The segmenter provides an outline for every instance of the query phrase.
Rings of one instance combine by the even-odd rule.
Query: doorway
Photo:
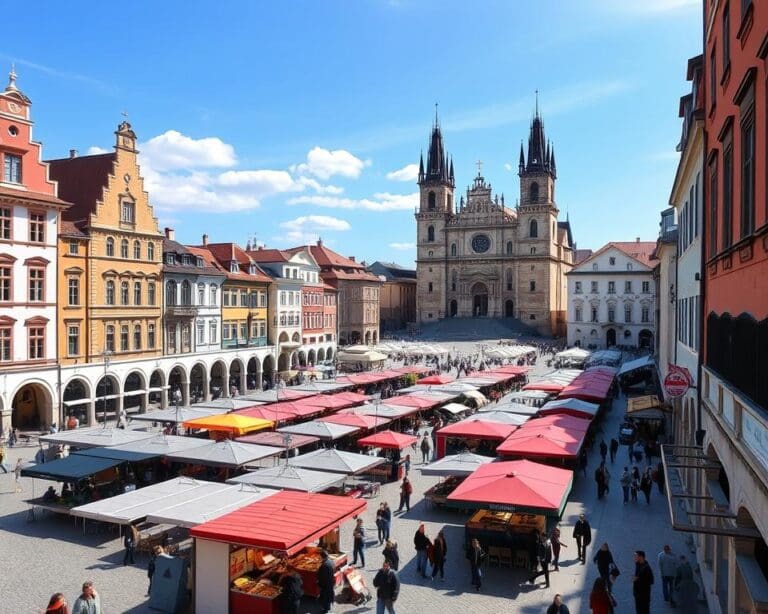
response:
[[[473,284],[471,292],[472,293],[473,317],[487,317],[488,313],[488,291],[486,285],[480,282]]]
[[[616,345],[616,330],[611,328],[607,330],[606,335],[606,347],[612,347]]]
[[[507,300],[505,303],[505,317],[508,318],[514,318],[514,304],[512,300]]]

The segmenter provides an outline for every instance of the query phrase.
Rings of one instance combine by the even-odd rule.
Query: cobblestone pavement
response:
[[[650,504],[640,503],[623,507],[617,478],[627,456],[623,446],[611,471],[611,493],[602,501],[597,500],[594,482],[578,474],[560,525],[566,547],[562,552],[560,572],[552,572],[550,589],[543,588],[543,579],[536,587],[525,582],[527,575],[523,570],[490,568],[485,570],[482,592],[476,593],[470,584],[469,569],[462,550],[465,514],[428,507],[421,494],[438,480],[421,476],[416,463],[411,470],[414,492],[410,513],[396,514],[392,524],[392,537],[399,542],[401,591],[397,606],[398,613],[466,614],[470,612],[499,613],[505,612],[544,613],[556,593],[561,593],[572,614],[588,611],[588,594],[597,573],[589,552],[587,565],[578,564],[571,530],[578,513],[585,512],[593,528],[592,550],[607,540],[622,574],[614,587],[619,612],[634,612],[631,590],[634,549],[644,549],[649,554],[657,579],[653,588],[652,613],[673,612],[663,601],[655,557],[666,542],[677,553],[687,552],[683,536],[670,529],[666,501],[655,489]],[[52,592],[63,591],[72,603],[83,580],[92,579],[101,594],[105,612],[150,612],[146,604],[146,556],[138,554],[135,565],[122,567],[122,544],[116,532],[95,533],[95,525],[87,524],[85,534],[80,522],[75,526],[72,519],[46,515],[30,523],[25,499],[43,493],[49,483],[22,477],[24,493],[14,494],[13,474],[0,475],[0,592],[3,596],[0,611],[22,614],[42,612]],[[449,548],[445,582],[426,580],[417,577],[412,539],[420,521],[426,524],[427,534],[433,538],[439,529],[444,529]],[[372,579],[382,560],[381,547],[376,545],[375,510],[386,499],[394,510],[398,504],[398,484],[383,486],[380,496],[369,501],[369,508],[364,517],[370,544],[366,551],[365,578],[373,593]],[[625,402],[619,397],[601,425],[607,441],[616,433]],[[375,611],[375,600],[364,606],[338,603],[333,611],[352,613]],[[15,463],[16,458],[32,459],[35,447],[8,449],[8,462]],[[342,545],[351,553],[351,524],[342,527]],[[596,449],[590,455],[588,472],[590,476],[600,459]],[[312,600],[305,600],[302,612],[320,612]],[[544,365],[536,365],[535,374],[549,371]]]

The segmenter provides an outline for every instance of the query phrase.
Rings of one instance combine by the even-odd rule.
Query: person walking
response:
[[[611,464],[614,464],[616,456],[618,452],[619,448],[619,443],[616,438],[612,438],[610,442],[610,456]]]
[[[322,562],[318,570],[318,585],[320,594],[319,598],[321,610],[323,614],[330,612],[334,600],[334,596],[335,581],[334,576],[335,572],[333,563],[330,559],[327,551],[323,549],[321,553]]]
[[[698,586],[695,580],[693,570],[685,555],[680,555],[676,571],[674,586],[677,593],[677,598],[676,603],[683,612],[695,612],[697,607],[698,597]]]
[[[651,470],[649,466],[644,472],[641,478],[640,483],[640,489],[643,493],[646,499],[648,505],[650,505],[650,497],[653,485],[651,474]]]
[[[581,564],[585,564],[586,556],[586,549],[591,543],[591,527],[584,514],[583,513],[579,515],[579,520],[574,524],[573,537],[575,538],[577,545],[577,553]]]
[[[604,439],[600,442],[599,448],[600,454],[602,461],[602,463],[605,463],[608,452],[608,447]]]
[[[550,536],[550,540],[552,548],[552,563],[555,571],[559,571],[559,559],[561,548],[568,547],[561,542],[561,532],[558,524],[552,530]]]
[[[9,473],[8,469],[5,464],[6,452],[4,445],[0,441],[0,469],[3,473],[7,474]]]
[[[413,489],[411,484],[407,476],[403,478],[400,490],[400,504],[398,508],[397,512],[401,512],[405,505],[406,511],[410,511],[410,497],[412,493]]]
[[[428,554],[427,553],[428,549],[432,544],[426,534],[424,523],[421,523],[418,528],[414,536],[414,544],[416,552],[417,572],[421,574],[422,578],[426,578]]]
[[[406,477],[409,475],[409,473],[411,465],[411,458],[410,454],[407,454],[403,462]],[[414,443],[414,447],[415,449],[415,445]]]
[[[432,570],[432,579],[434,579],[439,572],[441,581],[444,581],[444,565],[448,549],[443,530],[440,530],[437,535],[433,543]]]
[[[556,594],[551,605],[547,609],[546,614],[571,614],[568,608],[562,601],[562,597],[560,594]]]
[[[615,604],[615,600],[607,588],[605,581],[601,576],[595,579],[589,599],[589,607],[593,614],[613,614]]]
[[[376,518],[377,534],[380,546],[389,538],[389,523],[391,519],[391,515],[385,502],[382,502],[379,507],[376,514]]]
[[[20,480],[21,476],[22,466],[22,459],[18,458],[14,469],[15,483],[15,492],[18,493],[24,491]]]
[[[579,460],[578,467],[582,472],[585,478],[587,478],[587,469],[588,459],[587,450],[583,447],[579,456]]]
[[[659,462],[653,476],[654,480],[657,484],[658,488],[660,494],[664,495],[664,484],[665,480],[664,467],[662,462]]]
[[[537,561],[541,568],[541,570],[534,573],[528,580],[529,583],[533,584],[536,578],[543,574],[545,578],[545,588],[549,588],[550,584],[549,579],[549,567],[552,560],[552,547],[549,539],[543,531],[540,535],[539,540],[537,554]]]
[[[482,578],[481,565],[486,555],[482,549],[477,539],[476,538],[472,540],[466,553],[466,557],[470,564],[472,585],[476,588],[476,591],[480,591],[482,583]]]
[[[127,565],[130,560],[130,564],[135,564],[134,557],[136,542],[136,530],[133,525],[129,524],[126,528],[124,539],[124,550],[123,566]]]
[[[385,610],[389,614],[395,614],[395,610],[394,605],[399,596],[400,582],[396,572],[390,568],[389,563],[385,560],[373,580],[373,585],[377,590],[377,601],[376,614],[384,614]]]
[[[662,581],[662,588],[664,601],[669,602],[672,607],[676,607],[674,596],[674,584],[677,572],[677,560],[669,545],[664,545],[663,550],[657,555],[657,562]]]
[[[632,482],[632,477],[627,466],[625,466],[623,471],[620,477],[620,484],[622,488],[623,496],[623,504],[627,505],[629,498],[630,489]]]
[[[637,466],[633,466],[632,475],[632,479],[630,487],[631,495],[631,499],[633,503],[636,503],[638,499],[638,493],[640,485],[640,474]]]
[[[645,552],[638,549],[635,553],[635,573],[632,579],[633,585],[633,593],[635,604],[636,614],[650,614],[651,589],[654,579],[652,570],[645,557]]]
[[[81,594],[76,600],[73,606],[71,614],[102,614],[100,597],[94,587],[92,581],[83,582]]]
[[[362,518],[358,518],[353,532],[353,566],[357,566],[358,554],[363,568],[365,565],[365,531]]]
[[[397,542],[387,539],[384,546],[383,551],[384,560],[388,561],[391,568],[397,571],[399,568],[399,553],[397,545]]]
[[[610,575],[611,569],[614,564],[614,559],[606,541],[600,547],[593,558],[593,562],[596,563],[600,577],[604,580],[607,590],[611,591],[611,577]]]
[[[428,432],[424,431],[422,439],[420,445],[422,456],[422,463],[426,465],[429,461],[430,455],[430,449],[431,449]]]
[[[49,601],[49,603],[45,610],[45,614],[69,614],[69,611],[66,599],[63,593],[57,592],[52,595]]]

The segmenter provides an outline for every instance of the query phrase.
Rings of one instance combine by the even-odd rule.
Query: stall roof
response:
[[[337,409],[360,404],[365,402],[370,398],[366,395],[349,392],[342,392],[342,393],[327,395],[318,395],[297,401],[296,404],[303,405],[307,405],[319,407],[325,409]]]
[[[189,532],[194,537],[230,543],[240,544],[274,550],[292,555],[337,527],[346,520],[363,512],[367,504],[363,500],[329,495],[289,492],[281,492],[236,511],[193,528]]]
[[[207,408],[223,410],[220,413],[222,413],[249,408],[260,405],[262,403],[247,399],[239,398],[221,398],[209,401],[197,403],[190,406],[191,409]]]
[[[617,375],[620,376],[635,370],[653,366],[655,366],[655,361],[653,356],[651,354],[623,363],[618,370]]]
[[[276,430],[277,432],[304,435],[308,435],[325,440],[334,440],[356,432],[361,429],[357,427],[326,422],[312,421],[282,427]]]
[[[500,509],[519,511],[543,512],[552,515],[560,515],[565,505],[572,486],[573,475],[572,471],[524,460],[519,461],[497,462],[482,465],[462,482],[447,498],[449,502],[458,503],[464,508],[468,504],[481,508]]]
[[[560,393],[567,384],[562,382],[547,380],[539,380],[537,381],[528,383],[521,389],[526,390],[537,390],[552,393]]]
[[[385,462],[385,458],[350,452],[346,452],[330,448],[321,449],[294,457],[288,460],[289,465],[310,469],[352,475],[361,473]]]
[[[144,413],[132,414],[131,416],[132,420],[159,422],[180,423],[185,421],[219,414],[226,413],[226,410],[210,407],[180,407],[177,413],[175,408],[156,410]]]
[[[583,375],[579,376],[560,393],[559,398],[576,398],[591,402],[601,402],[606,399],[610,390],[612,383],[612,377],[597,373],[585,371]]]
[[[516,425],[505,424],[497,422],[486,421],[482,419],[482,415],[472,419],[466,419],[456,423],[451,424],[437,431],[438,436],[442,436],[454,438],[462,438],[469,437],[481,439],[500,440],[504,440],[514,431],[518,428]]]
[[[398,373],[403,375],[413,373],[417,374],[421,374],[428,373],[431,369],[427,367],[418,365],[410,365],[396,368],[390,370]]]
[[[279,455],[282,451],[274,447],[224,440],[208,446],[168,454],[167,458],[172,461],[185,462],[208,466],[240,467],[261,459]]]
[[[357,443],[361,446],[368,446],[393,449],[403,449],[415,443],[418,439],[417,437],[389,430],[386,430],[358,439]]]
[[[265,391],[259,391],[243,395],[238,399],[252,401],[258,401],[266,403],[273,403],[288,400],[294,400],[315,395],[317,392],[304,389],[286,388],[273,389]]]
[[[317,394],[332,391],[342,390],[350,387],[350,384],[331,380],[318,380],[313,382],[298,385],[291,388],[293,391],[306,392]]]
[[[231,484],[253,484],[259,486],[297,491],[312,492],[321,491],[341,483],[344,479],[343,474],[312,470],[288,465],[279,465],[277,466],[263,469],[232,478],[226,481]]]
[[[530,368],[526,366],[508,365],[503,366],[494,368],[489,371],[491,373],[498,373],[505,374],[513,376],[517,376],[522,375],[528,372]]]
[[[46,479],[57,481],[74,482],[108,469],[118,466],[124,461],[119,459],[103,458],[74,454],[67,457],[40,464],[35,464],[27,466],[22,469],[22,476]]]
[[[69,455],[81,455],[128,462],[139,462],[158,457],[162,455],[161,453],[151,452],[141,452],[130,450],[123,450],[118,447],[97,447],[74,451]]]
[[[324,413],[325,409],[323,407],[300,403],[299,401],[281,401],[281,402],[244,410],[237,412],[237,414],[245,416],[258,417],[263,416],[267,419],[273,420],[269,417],[271,413],[284,420],[289,418],[284,417],[290,415],[290,419],[305,418],[318,415]]]
[[[272,421],[277,425],[296,420],[300,418],[297,414],[283,407],[277,407],[284,404],[272,404],[261,407],[245,410],[241,415]]]
[[[626,413],[630,416],[637,419],[650,419],[663,420],[665,412],[671,412],[671,408],[660,400],[657,396],[653,395],[647,395],[627,399],[627,408]]]
[[[522,426],[497,447],[496,451],[498,455],[517,456],[527,456],[561,458],[575,458],[578,454],[586,436],[586,430],[581,430],[566,422],[562,422],[558,424],[534,424],[541,420],[532,420]],[[585,422],[576,418],[572,418],[579,422]]]
[[[421,397],[419,392],[414,394],[402,395],[398,395],[387,399],[387,404],[391,405],[413,407],[413,408],[424,409],[430,408],[442,402],[433,398]]]
[[[439,409],[444,410],[454,415],[460,414],[471,409],[465,405],[458,403],[448,403]]]
[[[201,429],[212,431],[223,431],[237,436],[245,434],[249,432],[272,428],[275,424],[271,421],[234,413],[229,414],[215,415],[183,422],[184,426],[188,428]]]
[[[250,504],[276,494],[278,490],[258,487],[244,484],[238,485],[227,485],[223,488],[204,493],[199,498],[171,505],[148,514],[146,518],[148,522],[168,524],[189,528],[209,521],[242,508]]]
[[[381,416],[374,416],[366,414],[356,413],[338,413],[322,417],[318,421],[357,427],[363,429],[370,430],[390,423],[393,419]]]
[[[425,377],[420,380],[416,383],[424,385],[445,384],[452,382],[456,379],[456,377],[448,374],[439,374]]]
[[[286,441],[285,435],[274,431],[266,431],[255,433],[236,438],[236,441],[280,448],[283,452],[286,448],[293,449],[319,442],[320,438],[310,436],[291,434],[290,441]]]
[[[491,405],[479,409],[480,414],[493,411],[500,411],[508,413],[518,414],[528,416],[532,416],[538,413],[539,408],[521,403],[507,402]]]
[[[521,390],[510,395],[510,399],[520,398],[521,399],[545,399],[550,398],[551,394],[543,391],[531,390]]]
[[[208,447],[213,445],[214,442],[208,439],[203,439],[195,437],[190,437],[158,434],[154,434],[154,436],[146,439],[111,447],[112,450],[121,450],[126,452],[145,453],[154,456],[162,456],[181,451]]]
[[[419,407],[400,405],[392,405],[388,403],[370,404],[365,404],[361,406],[349,409],[344,411],[369,415],[380,416],[386,417],[394,420],[400,418],[416,413],[421,410]]]
[[[476,414],[466,419],[466,420],[471,421],[481,420],[519,426],[527,421],[530,417],[525,415],[502,411],[488,411],[486,412]]]
[[[593,418],[598,413],[600,405],[573,398],[568,399],[559,399],[548,402],[538,412],[541,416],[553,414],[566,414],[575,415],[579,417]]]
[[[422,475],[429,476],[466,476],[471,474],[480,466],[487,463],[494,462],[494,458],[475,454],[468,452],[465,452],[455,455],[446,456],[430,464],[419,467]]]
[[[117,445],[153,437],[154,433],[143,431],[112,428],[102,428],[68,430],[42,436],[38,439],[46,442],[66,445],[79,448],[102,447]]]
[[[504,379],[508,379],[513,376],[504,375],[503,377],[490,375],[486,377],[481,374],[462,378],[456,381],[457,383],[473,385],[472,386],[477,388],[491,386]]]

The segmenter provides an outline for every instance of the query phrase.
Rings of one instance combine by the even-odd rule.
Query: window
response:
[[[39,360],[45,358],[45,327],[33,326],[28,329],[28,338],[29,360]]]
[[[7,325],[0,326],[0,361],[10,361],[13,359],[12,352],[12,327]]]
[[[75,356],[79,355],[79,325],[69,325],[67,328],[67,348],[68,356]]]
[[[575,321],[580,322],[581,322],[583,317],[582,312],[582,308],[580,307],[576,307],[575,310]]]
[[[428,210],[433,212],[436,208],[436,196],[434,191],[430,191],[428,195]]]
[[[598,320],[598,310],[596,307],[592,307],[591,310],[591,322],[597,322]]]
[[[746,113],[741,119],[741,226],[741,238],[751,235],[754,229],[755,217],[755,132],[754,101],[752,96],[749,108]]]
[[[697,173],[695,185],[694,189],[693,212],[693,234],[694,238],[698,237],[698,229],[699,231],[698,222],[699,204],[700,182],[700,175],[701,174]]]
[[[155,282],[148,282],[148,299],[147,304],[153,306],[156,304],[156,287]]]
[[[156,341],[155,332],[155,324],[151,322],[148,326],[148,334],[147,345],[148,349],[155,349],[155,339]]]
[[[597,271],[598,269],[598,263],[593,263],[592,267],[593,271]]]
[[[121,296],[121,305],[129,305],[129,282],[123,281],[120,286]]]
[[[614,294],[616,293],[615,282],[616,281],[609,281],[608,284],[608,294]]]
[[[730,62],[730,14],[729,5],[727,4],[723,8],[722,23],[722,44],[723,66],[723,71],[725,74],[728,70]]]
[[[613,266],[616,264],[616,260],[615,257],[610,257],[609,260],[609,265]]]
[[[434,242],[435,240],[435,231],[434,226],[430,225],[427,230],[427,241],[430,242]]]
[[[196,343],[199,345],[205,344],[204,343],[205,327],[204,322],[200,321],[196,323]]]
[[[68,278],[68,305],[73,306],[79,305],[79,290],[80,288],[79,279],[75,278]]]
[[[627,294],[631,294],[632,292],[632,282],[631,280],[629,281],[625,281],[624,286],[624,293]]]
[[[121,204],[121,217],[120,221],[124,223],[135,224],[135,204],[131,201],[127,200],[123,200]]]
[[[0,239],[5,240],[11,240],[11,233],[12,215],[11,208],[7,207],[0,207]]]
[[[723,171],[722,224],[722,249],[727,249],[732,245],[733,231],[733,215],[732,211],[733,195],[733,161],[732,146],[729,135],[728,141],[723,152]]]
[[[155,247],[153,242],[149,242],[147,245],[147,258],[150,262],[155,260]]]
[[[633,270],[633,266],[632,263],[627,263],[627,270],[629,271]]]
[[[716,48],[717,47],[713,46],[710,56],[710,61],[709,59],[710,67],[709,73],[710,79],[709,86],[710,104],[710,108],[714,107],[716,102],[717,85]]]
[[[575,293],[578,294],[582,294],[583,290],[582,289],[582,283],[581,281],[577,281],[576,283],[575,281]]]
[[[609,307],[608,310],[608,321],[612,323],[613,322],[615,322],[615,308],[613,307]]]
[[[209,324],[209,343],[213,344],[218,342],[218,330],[217,321],[211,320]]]
[[[247,323],[241,322],[239,326],[239,337],[243,340],[247,341],[248,335],[248,328]]]
[[[120,347],[121,351],[129,351],[129,329],[128,325],[121,325],[120,343]]]
[[[457,254],[457,247],[455,243],[452,243],[451,246],[450,253],[451,251],[451,256],[456,256]]]
[[[115,305],[115,285],[113,280],[109,280],[106,282],[105,297],[105,301],[107,305]]]
[[[202,306],[205,305],[205,285],[201,283],[202,284],[198,284],[198,305]]]
[[[111,236],[106,239],[106,246],[105,250],[106,256],[110,257],[114,257],[114,249],[115,245],[114,240]]]
[[[529,237],[532,238],[537,238],[538,236],[538,226],[537,221],[534,219],[530,221],[529,228]]]
[[[109,352],[114,352],[115,348],[115,329],[113,325],[106,325],[105,342],[105,350]]]
[[[169,252],[165,254],[165,263],[168,265],[174,265],[175,263],[175,256],[174,254]]]
[[[78,255],[78,242],[75,240],[70,240],[68,244],[68,254],[71,255]]]
[[[717,158],[715,157],[709,164],[710,198],[709,217],[709,223],[707,231],[709,232],[709,254],[710,258],[715,256],[717,252],[718,239],[717,234],[718,204],[718,177]]]
[[[177,303],[177,286],[176,282],[170,280],[166,283],[165,292],[166,306],[175,306]]]
[[[29,241],[33,243],[45,243],[45,213],[30,213],[29,218]]]
[[[140,350],[142,346],[142,333],[140,324],[136,324],[134,327],[134,335],[133,344],[134,350]]]
[[[181,287],[181,304],[187,306],[192,305],[191,285],[188,280],[183,280]]]
[[[13,183],[20,184],[22,180],[21,166],[22,160],[21,156],[6,153],[4,156],[3,181],[7,183]]]
[[[598,293],[598,282],[596,281],[591,281],[591,293],[595,294]]]
[[[650,293],[650,282],[648,281],[643,281],[642,284],[642,294],[646,294]]]
[[[530,253],[531,255],[535,255],[536,253],[536,247],[531,247],[530,249]]]
[[[506,244],[506,255],[510,255],[509,256],[513,255],[514,248],[513,247],[513,242],[509,240]]]
[[[217,291],[218,289],[216,285],[211,285],[210,288],[210,305],[215,307],[217,304],[218,299],[217,298]]]
[[[434,283],[430,282],[428,284],[428,292],[433,292],[433,284]]]
[[[529,191],[530,201],[534,203],[538,202],[539,198],[539,186],[537,182],[533,182],[530,187],[530,193]]]
[[[133,245],[133,257],[136,261],[141,259],[141,245],[140,241],[136,240]]]
[[[533,292],[536,290],[536,284],[535,280],[530,280],[529,285],[529,289],[532,293]]]
[[[29,302],[44,302],[44,291],[45,269],[41,268],[29,268]]]
[[[247,307],[248,305],[248,296],[246,291],[241,289],[240,293],[240,297],[239,304],[242,307]],[[293,304],[293,293],[290,293],[290,296],[291,300],[290,304]]]
[[[142,305],[142,293],[141,282],[136,281],[138,282],[134,282],[134,305]]]
[[[0,301],[9,302],[12,296],[12,267],[10,266],[4,265],[0,267]]]
[[[650,321],[649,317],[650,311],[648,307],[643,307],[641,311],[641,322],[644,323],[649,323]]]
[[[631,306],[625,306],[624,313],[624,319],[625,323],[631,323],[632,321],[632,310]]]
[[[121,242],[121,246],[120,250],[121,258],[126,259],[128,259],[129,255],[129,243],[127,239],[123,239]]]

